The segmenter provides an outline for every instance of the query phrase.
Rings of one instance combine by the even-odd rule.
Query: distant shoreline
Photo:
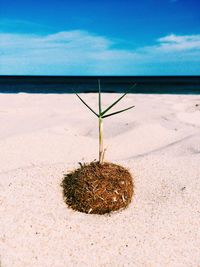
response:
[[[136,83],[137,85],[134,89],[130,90],[129,93],[162,94],[200,94],[200,76],[28,76],[6,75],[2,75],[0,78],[0,93],[18,93],[22,92],[29,93],[59,93],[59,94],[76,92],[83,93],[89,93],[98,91],[97,80],[101,79],[102,89],[103,92],[118,93],[126,92],[132,84]]]

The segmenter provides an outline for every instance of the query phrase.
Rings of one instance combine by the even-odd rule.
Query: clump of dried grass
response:
[[[128,170],[121,166],[111,163],[106,162],[101,164],[98,162],[94,162],[82,165],[77,169],[65,175],[62,182],[63,192],[64,199],[67,205],[73,209],[81,212],[97,214],[103,214],[118,210],[127,207],[131,200],[133,193],[133,182],[132,177]]]

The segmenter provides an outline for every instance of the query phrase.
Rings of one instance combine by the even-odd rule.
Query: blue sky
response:
[[[1,0],[0,9],[0,75],[7,75],[200,75],[200,0],[121,0],[97,1],[77,0],[71,1],[57,0]]]

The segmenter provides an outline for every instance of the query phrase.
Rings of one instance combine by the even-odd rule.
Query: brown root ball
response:
[[[63,193],[64,199],[67,205],[73,209],[81,212],[97,214],[103,214],[118,210],[127,207],[131,201],[133,194],[133,183],[131,175],[128,170],[121,166],[111,163],[107,163],[99,164],[99,162],[91,162],[93,163],[81,165],[78,169],[65,175],[61,185],[63,188]]]

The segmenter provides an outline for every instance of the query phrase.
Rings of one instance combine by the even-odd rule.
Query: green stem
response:
[[[102,164],[103,162],[103,123],[102,125],[103,121],[102,117],[99,117],[99,163]]]

